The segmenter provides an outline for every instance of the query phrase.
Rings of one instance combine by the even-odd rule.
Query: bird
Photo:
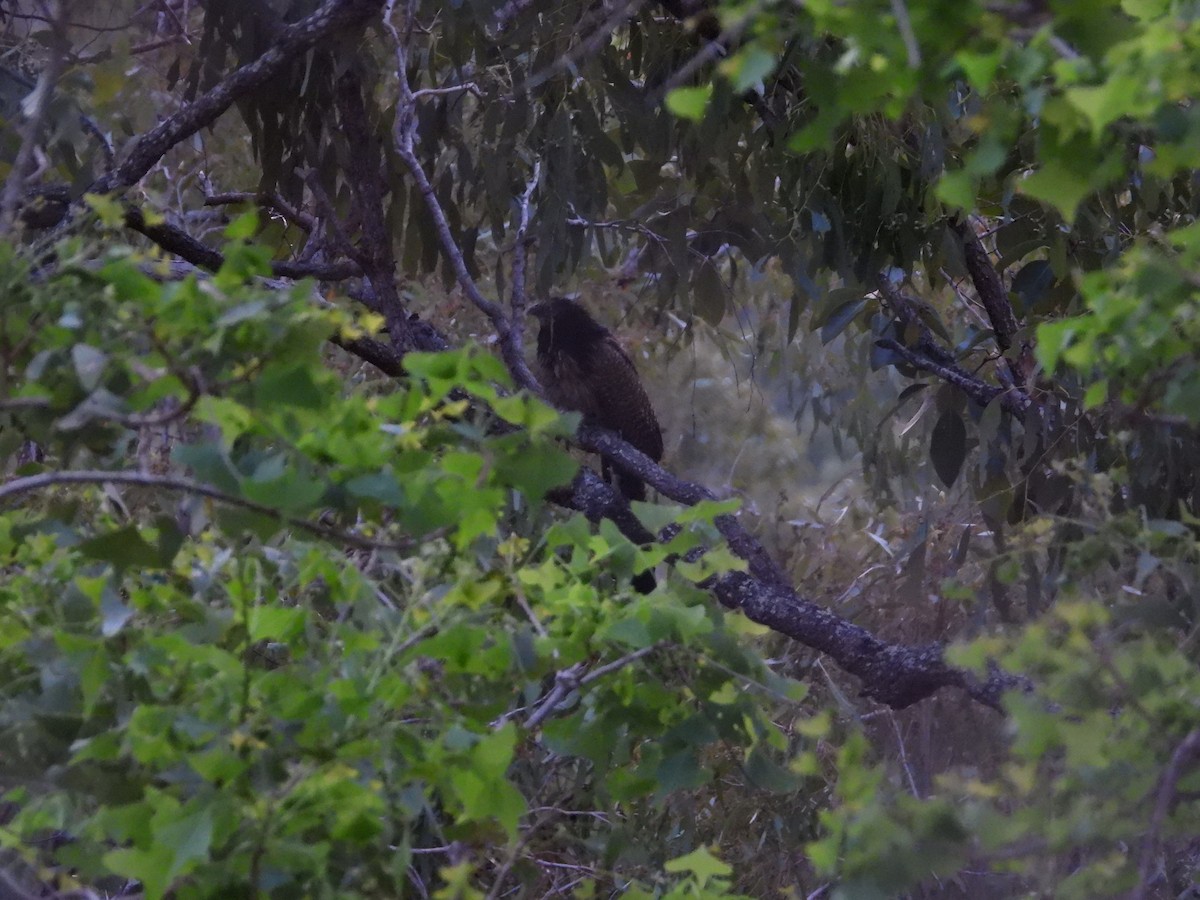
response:
[[[581,413],[585,422],[611,430],[655,462],[661,461],[664,449],[661,427],[631,358],[609,330],[594,319],[582,305],[566,297],[553,297],[532,307],[529,311],[540,323],[537,339],[537,374],[551,403],[560,408]],[[642,480],[628,473],[617,472],[615,478],[618,489],[627,500],[646,500],[646,488]],[[633,585],[645,593],[654,588],[653,576],[644,571],[635,576]],[[606,478],[611,475],[608,463],[602,463],[602,471]]]

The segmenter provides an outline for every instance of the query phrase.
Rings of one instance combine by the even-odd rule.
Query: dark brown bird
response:
[[[566,298],[558,297],[536,305],[529,312],[541,321],[537,344],[538,375],[552,403],[564,409],[581,412],[586,422],[611,430],[656,462],[661,460],[663,452],[662,433],[651,403],[644,390],[632,361],[608,329],[596,322],[582,306]],[[629,500],[645,500],[645,484],[635,476],[617,473],[617,486]]]

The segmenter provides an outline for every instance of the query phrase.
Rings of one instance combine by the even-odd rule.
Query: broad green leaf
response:
[[[673,89],[667,94],[665,103],[668,110],[675,115],[688,120],[697,121],[702,119],[712,94],[712,89],[711,85],[696,87],[684,87]]]
[[[714,877],[727,877],[733,873],[733,868],[718,858],[706,847],[699,847],[690,853],[667,861],[664,866],[665,871],[673,873],[688,872],[693,874],[702,886]]]

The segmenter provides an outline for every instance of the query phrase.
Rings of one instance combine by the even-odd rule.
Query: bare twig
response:
[[[307,232],[312,232],[317,225],[312,215],[296,208],[275,193],[257,192],[226,192],[207,196],[204,201],[204,206],[218,206],[242,203],[253,203],[268,211],[276,213],[289,222]]]
[[[1031,402],[1024,393],[1015,388],[1005,389],[988,384],[974,377],[956,365],[939,362],[920,352],[912,350],[892,339],[882,339],[875,342],[877,346],[894,352],[915,368],[936,375],[945,382],[955,385],[979,405],[985,406],[998,397],[1005,408],[1020,419],[1024,418],[1025,412]]]
[[[525,726],[528,730],[535,730],[547,718],[553,713],[567,695],[579,686],[579,674],[584,668],[584,663],[578,663],[556,674],[554,686],[526,721]]]
[[[590,684],[656,651],[664,646],[666,642],[658,642],[651,645],[632,652],[611,662],[596,668],[580,679],[578,683],[580,687]]]
[[[90,134],[100,146],[105,162],[104,168],[106,172],[111,170],[116,163],[114,150],[110,141],[95,121],[90,117],[81,114],[79,120],[83,130]]]
[[[645,0],[623,0],[612,11],[594,30],[543,70],[531,75],[513,92],[518,95],[527,93],[563,72],[573,69],[579,62],[595,53],[611,36],[613,32],[637,13],[645,3]]]
[[[514,18],[535,4],[535,0],[509,0],[495,15],[495,28],[498,33],[503,33],[509,26]]]
[[[440,96],[463,92],[471,93],[472,95],[482,98],[482,93],[477,84],[473,82],[466,82],[456,85],[452,85],[436,88],[424,88],[413,92],[413,98],[420,99],[429,96]]]
[[[526,281],[526,269],[528,246],[527,234],[530,218],[531,199],[540,179],[541,165],[540,160],[535,163],[531,176],[519,204],[518,226],[516,231],[513,260],[511,272],[512,288],[510,305],[512,319],[515,326],[514,338],[523,354],[523,324],[527,302]]]
[[[219,270],[224,261],[223,254],[209,247],[183,229],[165,222],[149,226],[141,211],[133,207],[126,209],[125,225],[142,234],[163,249],[201,268],[211,271]],[[272,274],[279,278],[297,279],[310,277],[323,281],[340,281],[362,275],[361,267],[353,260],[336,260],[329,262],[279,260],[271,262]]]
[[[709,41],[685,63],[665,80],[655,91],[653,97],[654,103],[660,103],[670,91],[685,84],[700,70],[726,55],[731,45],[739,39],[749,20],[748,14],[723,30],[714,40]]]

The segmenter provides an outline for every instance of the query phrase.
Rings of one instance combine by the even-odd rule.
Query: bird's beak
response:
[[[549,312],[548,305],[545,303],[538,303],[528,309],[528,313],[540,321],[545,319]]]

